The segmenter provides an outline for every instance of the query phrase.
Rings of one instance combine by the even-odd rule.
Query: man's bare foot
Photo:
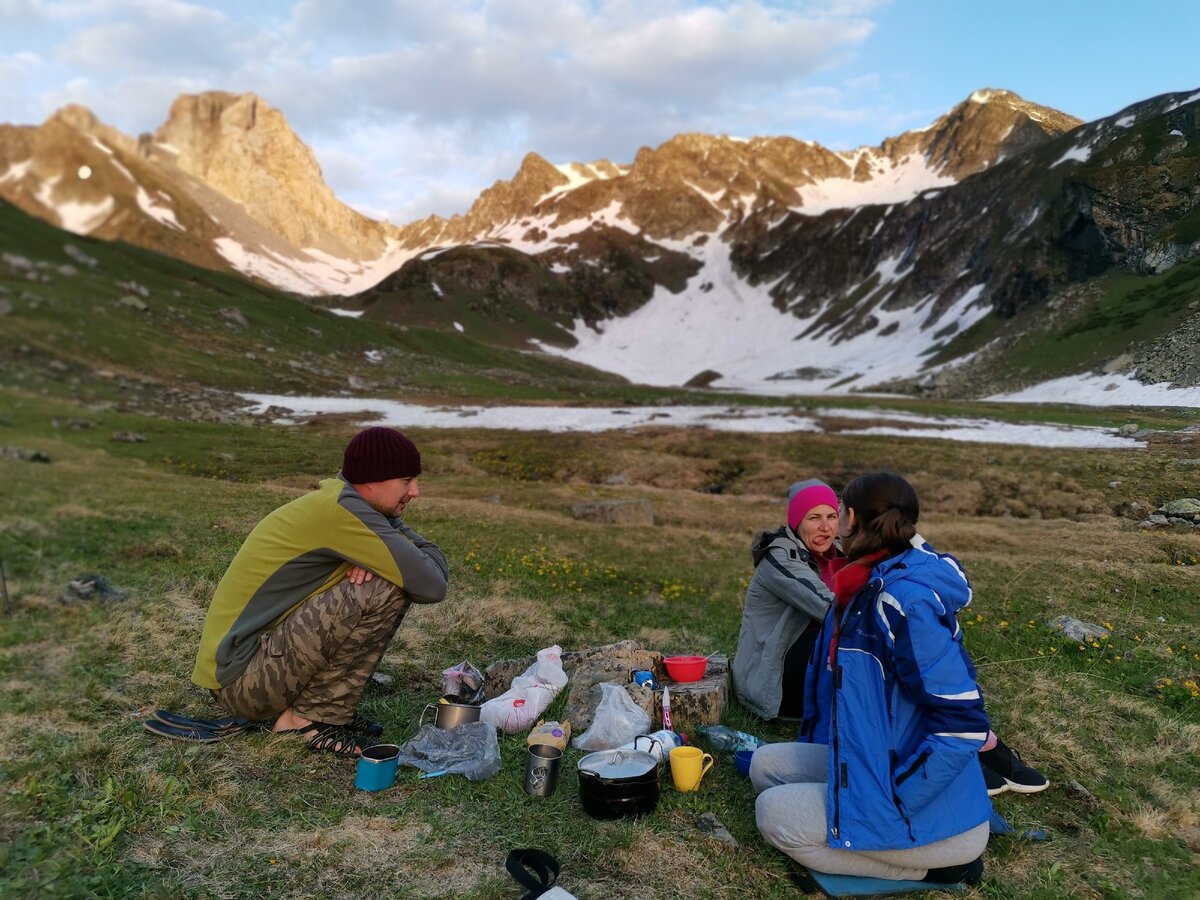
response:
[[[284,732],[296,732],[309,729],[307,728],[313,725],[312,721],[297,715],[289,708],[280,714],[272,727],[272,731],[277,733]]]

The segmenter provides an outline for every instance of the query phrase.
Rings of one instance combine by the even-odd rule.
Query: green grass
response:
[[[1041,309],[1023,311],[1008,327],[1021,328],[1022,335],[1005,357],[1004,367],[1021,379],[1033,382],[1094,369],[1141,343],[1151,341],[1177,327],[1182,321],[1196,313],[1193,304],[1200,300],[1200,260],[1188,260],[1161,274],[1143,277],[1127,273],[1114,274],[1102,280],[1103,290],[1098,298],[1072,316],[1049,325],[1040,321],[1047,314]],[[997,335],[1001,323],[993,316],[987,316],[969,329],[934,361],[946,361],[982,347]]]
[[[364,709],[400,741],[413,734],[422,705],[436,697],[441,669],[467,658],[480,667],[557,642],[567,650],[631,637],[664,652],[733,652],[750,565],[747,550],[753,531],[779,522],[782,492],[795,477],[821,473],[837,484],[870,467],[899,466],[921,490],[927,536],[965,561],[977,596],[963,623],[999,733],[1055,782],[1044,795],[998,798],[998,808],[1020,828],[1044,827],[1054,838],[1046,845],[999,840],[990,848],[982,897],[1187,897],[1200,890],[1195,864],[1200,702],[1192,693],[1200,664],[1193,606],[1200,538],[1143,532],[1103,513],[1133,498],[1152,503],[1189,494],[1193,476],[1169,456],[1134,452],[1070,452],[901,440],[689,432],[571,436],[415,431],[427,470],[412,524],[444,547],[452,564],[452,588],[446,603],[413,610],[381,665],[395,682],[369,690]],[[157,706],[210,714],[214,704],[187,680],[210,593],[254,521],[335,469],[348,430],[336,420],[285,429],[151,419],[0,389],[0,446],[44,449],[49,465],[0,457],[0,552],[15,607],[0,623],[0,769],[6,811],[0,823],[0,891],[8,896],[388,896],[489,898],[516,895],[501,868],[506,852],[516,846],[544,846],[563,862],[563,885],[583,899],[615,896],[745,898],[794,896],[783,858],[756,836],[751,789],[722,755],[700,794],[682,796],[666,785],[656,814],[636,822],[594,823],[580,809],[572,750],[556,797],[539,804],[520,792],[522,738],[502,737],[502,772],[477,785],[455,777],[422,782],[406,769],[394,788],[373,796],[352,791],[352,765],[308,755],[296,741],[250,734],[205,747],[158,741],[140,729],[140,719]],[[572,519],[573,503],[603,498],[649,498],[657,515],[654,527],[606,528]],[[125,603],[66,606],[57,601],[67,580],[99,571],[131,594]],[[1112,637],[1097,647],[1066,643],[1043,624],[1059,613],[1113,625]],[[695,830],[693,815],[712,810],[744,847],[733,855]],[[724,721],[774,740],[788,739],[788,727],[764,727],[731,702]],[[111,441],[118,427],[148,434],[141,445]],[[94,427],[77,431],[61,423],[88,418]]]

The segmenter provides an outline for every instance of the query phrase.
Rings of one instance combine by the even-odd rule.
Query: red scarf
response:
[[[830,668],[833,668],[839,637],[841,619],[850,602],[868,583],[875,564],[891,555],[888,550],[882,550],[855,560],[843,566],[833,578],[833,589],[835,596],[835,604],[834,627],[830,643],[828,657]]]
[[[832,592],[835,588],[834,581],[835,577],[848,563],[847,558],[838,551],[835,547],[831,547],[825,556],[813,554],[813,559],[817,566],[819,576],[822,581]]]

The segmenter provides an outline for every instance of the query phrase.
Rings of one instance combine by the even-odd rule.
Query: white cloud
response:
[[[605,158],[629,162],[640,145],[656,145],[683,130],[775,135],[782,99],[804,94],[809,76],[844,61],[871,34],[875,0],[812,0],[784,3],[767,0],[662,0],[652,5],[626,0],[443,0],[435,5],[423,0],[299,0],[293,3],[161,0],[0,0],[0,23],[40,21],[36,51],[51,60],[52,77],[6,79],[0,89],[0,122],[18,113],[38,121],[63,102],[83,103],[108,123],[134,134],[159,127],[178,93],[212,90],[253,91],[275,106],[317,154],[333,190],[358,207],[416,211],[418,201],[437,204],[417,214],[455,212],[447,204],[469,199],[496,178],[510,178],[523,154],[533,149],[556,162]],[[830,116],[829,94],[808,104],[814,115]],[[12,72],[12,59],[0,57],[0,76]]]
[[[143,0],[129,7],[129,18],[93,25],[72,33],[56,50],[56,56],[62,63],[93,72],[124,72],[140,74],[168,72],[176,76],[199,73],[219,75],[236,67],[241,56],[241,28],[220,12],[171,0]]]

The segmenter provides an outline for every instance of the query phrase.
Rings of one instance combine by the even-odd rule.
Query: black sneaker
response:
[[[984,872],[983,857],[981,856],[971,862],[961,865],[929,869],[922,881],[926,882],[947,885],[962,884],[973,886],[980,884]]]
[[[989,770],[1004,781],[1007,789],[1019,793],[1036,793],[1049,787],[1049,780],[1038,771],[1024,764],[1018,752],[1007,747],[1003,742],[998,740],[996,747],[991,750],[977,754],[985,774],[986,782]],[[990,782],[988,789],[989,796],[993,794]]]
[[[1005,778],[991,769],[980,761],[980,767],[982,771],[987,791],[989,797],[995,796],[1008,790],[1009,786]]]

